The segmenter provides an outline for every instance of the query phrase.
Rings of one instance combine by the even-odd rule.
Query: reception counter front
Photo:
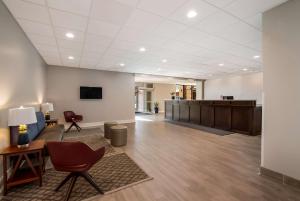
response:
[[[199,101],[175,100],[165,100],[165,118],[169,120],[176,121],[188,122],[194,124],[230,131],[250,135],[257,135],[261,134],[262,120],[262,107],[256,105],[256,100],[203,100]]]

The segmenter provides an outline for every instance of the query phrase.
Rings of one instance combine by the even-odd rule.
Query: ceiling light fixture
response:
[[[146,48],[144,47],[142,47],[138,50],[141,52],[145,52],[146,50]]]
[[[121,65],[122,67],[126,65],[124,63],[120,63],[120,67]]]
[[[222,63],[220,63],[219,66],[224,66],[224,64]]]
[[[195,10],[192,10],[188,11],[188,12],[186,16],[189,18],[193,18],[197,16],[198,15],[196,11]]]
[[[68,32],[64,35],[68,38],[73,39],[75,37],[73,33],[69,32]]]
[[[158,68],[157,71],[161,71],[161,68]]]
[[[254,59],[259,59],[261,57],[258,55],[253,56]]]
[[[68,56],[69,61],[70,60],[74,60],[74,57],[72,56]]]
[[[165,63],[167,62],[167,59],[163,59],[162,62]]]
[[[244,71],[248,71],[248,69],[246,68],[241,69]]]

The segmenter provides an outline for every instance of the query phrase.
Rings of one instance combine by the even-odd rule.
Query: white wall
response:
[[[15,20],[11,15],[1,0],[0,2],[0,25],[1,29],[0,38],[0,148],[2,148],[9,145],[9,131],[7,123],[8,108],[19,107],[20,105],[29,106],[37,106],[38,109],[43,100],[45,95],[46,85],[46,65],[45,63],[24,33]],[[0,163],[0,169],[3,167]]]
[[[266,168],[273,170],[294,178],[300,179],[300,131],[299,127],[300,121],[300,61],[299,57],[300,53],[300,28],[299,24],[300,16],[300,0],[292,0],[263,14],[263,54],[264,76],[264,129],[262,147],[262,160],[261,165]]]
[[[203,98],[202,99],[203,87],[203,81],[196,81],[196,100],[202,100]]]
[[[234,96],[235,99],[246,100],[257,100],[257,104],[262,104],[263,79],[263,73],[256,73],[250,74],[245,75],[228,77],[217,79],[213,79],[205,81],[205,99],[208,100],[215,100],[213,99],[219,100],[221,95],[228,96]]]
[[[161,84],[155,83],[153,84],[154,90],[152,94],[152,102],[159,102],[159,112],[163,112],[165,111],[164,106],[164,100],[168,99],[169,101],[171,98],[171,92],[175,92],[176,88],[176,85],[174,84]]]
[[[83,69],[53,66],[49,66],[47,69],[47,101],[54,103],[54,116],[59,118],[60,122],[64,122],[63,112],[67,110],[72,110],[77,113],[83,115],[84,119],[83,123],[86,125],[99,125],[105,121],[117,120],[120,121],[134,121],[134,74]],[[97,86],[102,87],[103,99],[101,100],[80,100],[80,86]]]

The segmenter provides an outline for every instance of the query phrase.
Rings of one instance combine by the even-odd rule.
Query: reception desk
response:
[[[256,105],[256,100],[203,100],[199,101],[175,100],[165,100],[165,118],[169,120],[186,122],[219,129],[240,133],[250,135],[257,135],[261,134],[262,120],[262,107]]]

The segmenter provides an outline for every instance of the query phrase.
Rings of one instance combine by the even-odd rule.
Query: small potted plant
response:
[[[157,114],[159,110],[158,105],[159,107],[159,103],[158,102],[154,102],[154,109],[156,114]]]

